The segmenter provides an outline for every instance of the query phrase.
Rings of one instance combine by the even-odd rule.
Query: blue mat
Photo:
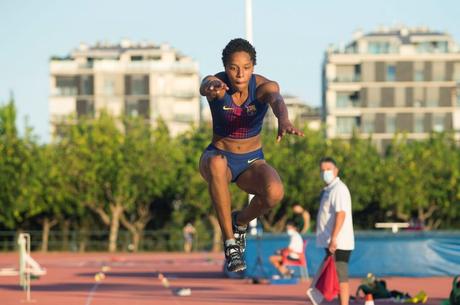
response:
[[[380,276],[399,276],[418,277],[451,276],[460,274],[460,232],[400,232],[396,234],[383,232],[357,232],[355,236],[356,240],[356,247],[352,254],[350,261],[350,277],[364,277],[370,272]],[[248,236],[245,258],[247,263],[247,270],[238,276],[251,277],[261,277],[270,278],[277,273],[275,268],[269,263],[269,258],[276,250],[287,246],[290,238],[285,234],[280,235],[264,234],[259,238]],[[324,249],[316,248],[314,234],[303,236],[308,240],[307,253],[307,263],[310,276],[315,274],[324,256]],[[262,265],[256,265],[256,259],[259,254],[262,258]]]

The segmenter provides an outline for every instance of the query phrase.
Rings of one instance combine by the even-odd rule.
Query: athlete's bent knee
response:
[[[284,196],[284,189],[282,184],[280,183],[272,183],[267,190],[267,203],[269,208],[273,208],[275,206],[279,203],[280,203]]]

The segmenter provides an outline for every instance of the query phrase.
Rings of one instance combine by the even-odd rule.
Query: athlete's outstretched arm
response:
[[[278,121],[278,129],[277,142],[280,142],[282,138],[285,134],[292,134],[300,136],[305,135],[301,131],[295,128],[290,121],[288,117],[288,111],[283,98],[280,93],[279,87],[277,83],[272,81],[267,81],[258,88],[262,97],[262,100],[268,103],[271,107],[275,116],[277,117]]]
[[[229,90],[228,86],[221,79],[216,76],[211,75],[207,75],[203,80],[200,86],[200,94],[207,97],[208,101],[212,101],[217,99],[221,99],[225,95],[225,91]]]

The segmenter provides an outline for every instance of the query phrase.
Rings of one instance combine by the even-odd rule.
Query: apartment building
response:
[[[433,31],[427,28],[409,28],[400,26],[392,28],[384,28],[365,34],[359,31],[355,33],[352,40],[344,47],[330,47],[326,52],[322,72],[322,92],[323,120],[327,125],[327,138],[349,138],[354,131],[362,137],[371,137],[381,150],[391,143],[395,133],[404,133],[410,139],[424,139],[432,132],[454,130],[460,140],[460,50],[449,34]]]
[[[120,44],[98,43],[92,46],[82,44],[65,57],[52,57],[49,64],[50,72],[50,96],[49,100],[50,126],[52,136],[59,135],[60,125],[69,123],[69,117],[77,118],[83,116],[96,117],[100,111],[105,110],[117,117],[124,115],[142,117],[153,125],[161,118],[165,121],[172,135],[176,135],[187,130],[193,125],[197,125],[200,120],[199,69],[198,63],[166,44],[158,45],[151,43],[134,43],[128,40],[123,40]]]

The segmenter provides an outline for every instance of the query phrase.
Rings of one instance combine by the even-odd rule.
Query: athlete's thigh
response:
[[[262,161],[255,161],[253,165],[243,172],[238,178],[236,182],[239,187],[246,192],[252,194],[264,194],[266,189],[272,184],[282,184],[281,179],[276,170],[267,163],[261,160]]]
[[[212,162],[212,158],[218,158],[224,160],[226,165],[227,164],[227,160],[225,156],[217,151],[207,150],[205,150],[201,156],[200,158],[199,165],[199,170],[201,175],[205,180],[205,181],[209,183],[211,175],[211,168],[210,163]],[[222,174],[226,176],[228,182],[229,180],[230,182],[232,175],[231,177],[231,172],[228,166],[225,166],[224,172]]]

